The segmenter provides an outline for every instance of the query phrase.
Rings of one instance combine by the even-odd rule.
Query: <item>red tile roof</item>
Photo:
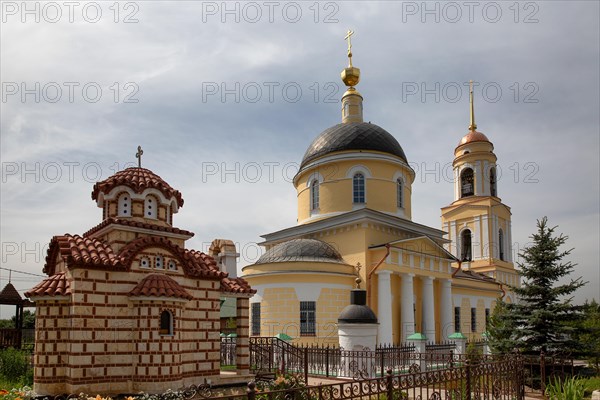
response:
[[[166,238],[154,236],[141,237],[132,241],[122,248],[119,253],[115,254],[110,246],[99,239],[66,234],[61,236],[55,236],[50,243],[44,272],[51,276],[29,292],[38,295],[38,290],[57,287],[51,283],[60,273],[55,275],[57,259],[61,258],[66,261],[68,268],[75,266],[89,268],[111,270],[126,270],[140,251],[150,247],[157,247],[165,249],[176,257],[184,270],[185,275],[194,278],[217,279],[221,281],[221,291],[233,293],[256,293],[243,278],[228,278],[228,274],[220,269],[214,258],[202,252],[181,248]],[[60,279],[65,280],[64,275]]]
[[[184,299],[190,300],[194,297],[185,290],[185,289],[169,276],[161,274],[152,274],[145,277],[129,294],[131,296],[167,297],[183,298]]]
[[[100,223],[83,234],[84,238],[90,236],[107,226],[114,224],[125,226],[154,230],[158,232],[166,232],[184,235],[191,237],[193,237],[194,233],[189,231],[180,229],[175,227],[162,226],[154,224],[124,219],[109,217]]]
[[[123,185],[131,188],[137,193],[141,193],[148,188],[153,188],[159,190],[168,199],[174,196],[176,199],[179,207],[182,207],[184,202],[180,192],[174,189],[159,176],[155,174],[151,171],[144,168],[132,167],[124,170],[120,171],[103,181],[96,183],[93,188],[92,195],[92,200],[97,200],[98,196],[100,192],[107,193],[117,186]]]
[[[256,290],[252,289],[246,280],[242,278],[223,278],[221,281],[221,292],[240,293],[245,293],[252,294],[256,293]]]
[[[29,297],[46,296],[67,296],[71,294],[71,289],[69,281],[66,276],[65,272],[60,272],[48,278],[47,278],[33,288],[26,292],[25,296]]]
[[[54,275],[57,258],[60,255],[65,260],[69,266],[77,265],[78,266],[111,268],[111,269],[123,267],[109,245],[95,238],[87,238],[76,235],[65,234],[65,235],[53,237],[49,245],[44,272],[50,275]]]

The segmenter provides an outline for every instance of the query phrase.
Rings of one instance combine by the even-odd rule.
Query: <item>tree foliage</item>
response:
[[[547,217],[537,221],[537,232],[531,236],[533,242],[519,254],[523,262],[518,262],[523,281],[521,286],[511,288],[519,300],[506,305],[508,317],[505,322],[508,326],[502,329],[513,328],[513,334],[507,338],[506,347],[511,341],[514,347],[526,352],[555,351],[568,351],[576,348],[576,342],[572,339],[575,329],[572,323],[580,318],[581,306],[572,305],[572,294],[586,283],[580,278],[563,283],[565,278],[573,272],[575,264],[565,260],[573,249],[560,250],[569,238],[561,234],[555,234],[556,227],[549,227]]]
[[[503,300],[499,299],[496,304],[488,322],[487,333],[491,350],[495,353],[499,353],[504,354],[509,353],[515,349],[515,328],[514,321],[508,309],[508,305]]]
[[[576,330],[574,337],[580,345],[580,353],[586,357],[591,367],[595,368],[600,373],[600,304],[594,299],[590,302],[587,301],[583,306],[583,313],[582,318],[576,325]]]

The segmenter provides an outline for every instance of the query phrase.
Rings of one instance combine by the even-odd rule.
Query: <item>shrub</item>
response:
[[[0,350],[0,377],[7,381],[13,382],[18,385],[28,385],[32,384],[33,376],[29,358],[30,354],[26,352],[12,348],[9,348],[4,350]]]
[[[551,400],[583,400],[585,387],[583,380],[572,377],[562,381],[555,377],[546,387],[545,395]]]

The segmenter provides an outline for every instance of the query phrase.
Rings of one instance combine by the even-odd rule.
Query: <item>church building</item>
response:
[[[282,333],[292,337],[295,343],[338,344],[337,318],[348,303],[349,294],[358,276],[367,291],[367,304],[376,312],[379,323],[378,344],[398,344],[416,333],[430,341],[442,341],[458,331],[469,338],[479,338],[486,329],[486,322],[498,298],[505,295],[504,283],[518,284],[518,276],[510,256],[510,210],[498,197],[493,146],[486,136],[476,130],[473,116],[469,132],[463,137],[454,153],[455,202],[442,209],[442,230],[412,221],[413,185],[415,174],[402,147],[395,137],[383,128],[363,119],[363,97],[356,88],[360,78],[360,70],[352,65],[351,31],[347,37],[349,65],[340,73],[347,90],[342,97],[342,121],[319,134],[308,147],[293,182],[297,195],[297,225],[264,235],[262,244],[266,250],[256,263],[243,267],[243,276],[257,292],[250,300],[250,335],[272,336]]]
[[[48,277],[25,294],[36,304],[36,335],[34,369],[34,391],[41,395],[60,395],[66,393],[161,393],[166,390],[205,383],[220,383],[220,306],[222,298],[233,298],[237,316],[237,373],[249,375],[248,324],[248,300],[255,293],[244,279],[235,277],[237,255],[232,241],[214,240],[208,254],[185,247],[185,242],[195,234],[174,226],[173,217],[184,204],[181,193],[151,171],[141,167],[141,149],[137,148],[140,167],[128,168],[94,185],[91,197],[102,210],[102,222],[84,233],[54,236],[50,242],[44,270]]]

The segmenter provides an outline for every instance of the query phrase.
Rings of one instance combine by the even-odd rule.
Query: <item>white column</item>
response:
[[[474,170],[474,175],[475,180],[474,185],[475,183],[474,190],[474,196],[478,196],[482,195],[482,183],[483,177],[482,170],[481,161],[477,161],[479,162],[475,162],[473,166]]]
[[[402,274],[401,315],[401,324],[402,336],[404,340],[414,333],[414,309],[413,302],[414,298],[413,281],[414,274]]]
[[[392,344],[392,304],[391,281],[391,271],[383,270],[376,273],[378,280],[378,311],[379,333],[378,340],[379,344]]]
[[[509,246],[505,247],[507,255],[507,261],[512,262],[513,262],[513,257],[512,250],[513,252],[512,245],[512,225],[511,220],[507,221],[507,232],[505,236],[507,237],[507,243],[508,245]]]
[[[481,241],[480,224],[480,220],[481,216],[474,216],[474,228],[472,244],[472,257],[474,261],[481,259]]]
[[[482,218],[482,235],[481,233],[482,241],[482,257],[485,259],[489,258],[489,250],[490,245],[489,240],[488,216],[489,215],[483,215]]]
[[[457,166],[455,169],[454,167],[454,184],[455,182],[454,189],[455,189],[454,192],[454,199],[455,201],[459,200],[460,196],[460,183],[459,170]]]
[[[451,280],[449,279],[443,279],[441,282],[441,296],[440,303],[441,307],[440,311],[441,319],[441,340],[446,340],[450,334],[454,333],[454,312],[452,299]]]
[[[422,316],[423,326],[422,333],[429,339],[427,340],[435,341],[435,315],[434,300],[433,277],[422,277]]]
[[[488,162],[484,160],[483,163],[483,191],[482,195],[486,196],[490,196],[491,195],[490,184],[490,166]]]
[[[450,226],[451,224],[451,230],[452,250],[450,251],[455,257],[459,258],[458,238],[457,234],[458,236],[457,230],[456,221],[451,221]]]

